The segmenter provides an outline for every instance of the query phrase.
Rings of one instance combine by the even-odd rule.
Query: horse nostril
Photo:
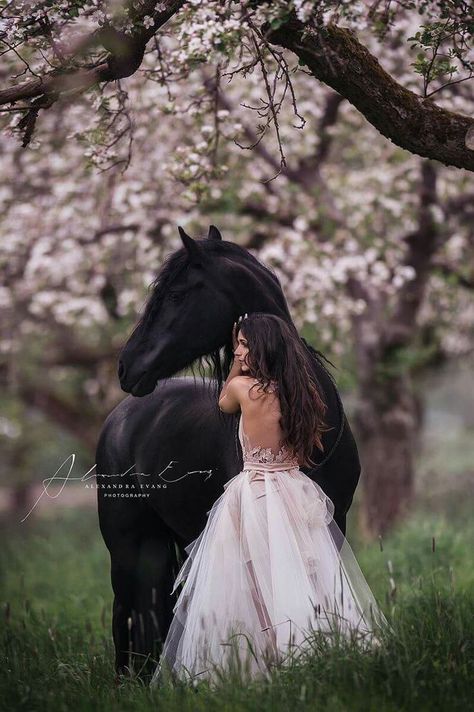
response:
[[[125,372],[125,368],[122,361],[120,360],[119,359],[118,376],[121,380]]]

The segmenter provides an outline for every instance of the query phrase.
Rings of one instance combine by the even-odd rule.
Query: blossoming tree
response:
[[[424,36],[410,5],[386,16],[377,3],[157,3],[140,2],[126,7],[95,3],[30,4],[27,21],[7,4],[3,12],[5,53],[4,80],[20,73],[0,95],[4,111],[1,265],[5,275],[0,293],[5,361],[20,399],[36,405],[91,447],[100,422],[120,396],[115,381],[115,359],[164,255],[177,246],[176,223],[205,234],[209,223],[217,223],[225,238],[238,240],[277,272],[297,324],[325,354],[350,364],[358,384],[356,422],[364,469],[364,521],[369,532],[380,534],[404,512],[413,490],[413,457],[420,416],[412,375],[432,359],[472,350],[472,185],[469,140],[469,82],[455,79],[443,59],[449,39],[441,33],[443,23],[456,32],[458,53],[450,61],[469,76],[461,3],[453,3],[449,19],[425,7],[432,36]],[[58,397],[61,380],[74,369],[76,398]],[[45,346],[33,357],[34,369],[21,359],[32,338]],[[458,127],[446,145],[439,133],[447,120]],[[422,46],[432,61],[431,70],[417,52]],[[348,44],[359,60],[347,67]],[[435,91],[437,109],[428,94]]]

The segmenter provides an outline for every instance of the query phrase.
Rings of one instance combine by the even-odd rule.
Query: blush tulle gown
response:
[[[251,445],[239,418],[239,435],[244,457],[243,470],[224,485],[224,491],[210,509],[205,529],[186,549],[189,555],[175,579],[173,593],[183,580],[184,584],[174,608],[174,616],[151,682],[153,686],[168,677],[194,682],[204,679],[217,683],[223,670],[237,670],[250,677],[267,676],[274,664],[281,665],[309,646],[307,639],[315,629],[331,636],[354,636],[364,644],[378,644],[377,631],[386,622],[368,586],[349,545],[333,520],[334,505],[320,487],[301,471],[284,446],[275,454],[271,449]]]

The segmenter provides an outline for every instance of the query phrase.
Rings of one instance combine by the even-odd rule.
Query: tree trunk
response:
[[[25,482],[26,483],[19,484],[12,488],[10,495],[10,504],[9,515],[20,518],[26,515],[30,510],[33,504],[33,491],[34,487],[33,483]]]
[[[419,440],[420,416],[419,404],[413,391],[410,374],[404,373],[388,379],[372,378],[361,381],[358,405],[355,412],[355,423],[358,433],[361,453],[363,498],[361,512],[361,520],[362,530],[366,537],[371,538],[384,535],[405,513],[413,500],[414,480],[414,454]]]

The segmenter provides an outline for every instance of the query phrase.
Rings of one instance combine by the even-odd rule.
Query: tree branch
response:
[[[332,24],[311,27],[300,22],[294,13],[277,29],[273,29],[266,23],[262,28],[267,40],[294,52],[315,78],[332,87],[354,105],[379,132],[399,146],[415,154],[438,161],[447,165],[474,171],[474,120],[470,117],[448,111],[438,106],[431,99],[424,99],[401,85],[381,67],[377,59],[361,44],[350,30]]]
[[[120,32],[109,26],[97,30],[81,42],[81,46],[88,50],[92,47],[102,46],[110,53],[106,60],[91,67],[71,67],[70,57],[66,59],[65,63],[45,76],[36,78],[13,87],[0,91],[0,105],[31,99],[52,94],[59,95],[72,90],[85,90],[98,83],[111,81],[132,75],[138,68],[142,62],[146,45],[149,40],[184,4],[185,0],[168,0],[162,4],[167,7],[159,12],[152,12],[157,2],[148,0],[139,9],[130,14],[134,21],[139,22],[147,15],[153,16],[154,24],[150,29],[142,26],[131,35]]]
[[[429,98],[424,99],[401,85],[381,67],[377,59],[358,40],[350,30],[330,23],[319,26],[301,23],[294,12],[275,30],[266,22],[262,27],[264,40],[293,51],[314,77],[332,88],[354,105],[379,132],[399,146],[413,153],[452,166],[474,171],[474,119],[439,107]],[[185,4],[185,0],[168,0],[158,5],[164,10],[154,13],[155,0],[147,0],[137,9],[131,4],[129,8],[131,20],[140,25],[130,36],[109,26],[97,30],[78,44],[86,51],[97,46],[103,46],[109,54],[105,61],[99,60],[87,66],[74,66],[70,55],[66,57],[64,63],[49,73],[0,92],[0,105],[43,97],[45,101],[34,106],[22,106],[21,110],[33,112],[26,122],[31,129],[38,110],[50,106],[53,100],[70,91],[83,91],[97,84],[130,76],[137,70],[142,62],[147,42]],[[146,14],[154,18],[153,26],[146,28],[141,23]]]
[[[75,343],[67,346],[63,343],[61,346],[61,350],[56,353],[50,353],[42,359],[42,364],[46,368],[57,366],[63,366],[84,368],[91,369],[104,362],[108,362],[112,363],[118,359],[120,348],[116,347],[111,347],[102,351],[95,351],[79,346]]]
[[[328,189],[320,171],[321,166],[328,155],[331,139],[326,130],[336,122],[339,106],[343,99],[336,93],[331,93],[326,100],[325,110],[318,126],[317,131],[320,137],[320,141],[314,155],[300,161],[297,167],[293,169],[287,162],[281,166],[274,156],[265,148],[252,128],[241,121],[243,132],[252,146],[252,150],[258,155],[277,172],[298,185],[309,195],[313,195],[314,189],[319,187],[324,204],[325,212],[331,220],[340,225],[344,224],[344,217],[334,204],[333,196]],[[234,115],[235,109],[225,93],[215,86],[215,79],[204,70],[202,72],[204,86],[210,91],[215,91],[218,105]],[[250,203],[245,212],[256,217],[264,217],[263,210]],[[291,217],[286,215],[282,221],[271,214],[271,219],[276,221],[283,225],[288,225]],[[271,193],[275,194],[269,182],[263,182],[264,187]]]
[[[438,270],[444,275],[448,277],[454,277],[458,285],[465,288],[470,290],[474,290],[474,278],[470,278],[462,274],[452,266],[440,260],[433,260],[433,267]]]

